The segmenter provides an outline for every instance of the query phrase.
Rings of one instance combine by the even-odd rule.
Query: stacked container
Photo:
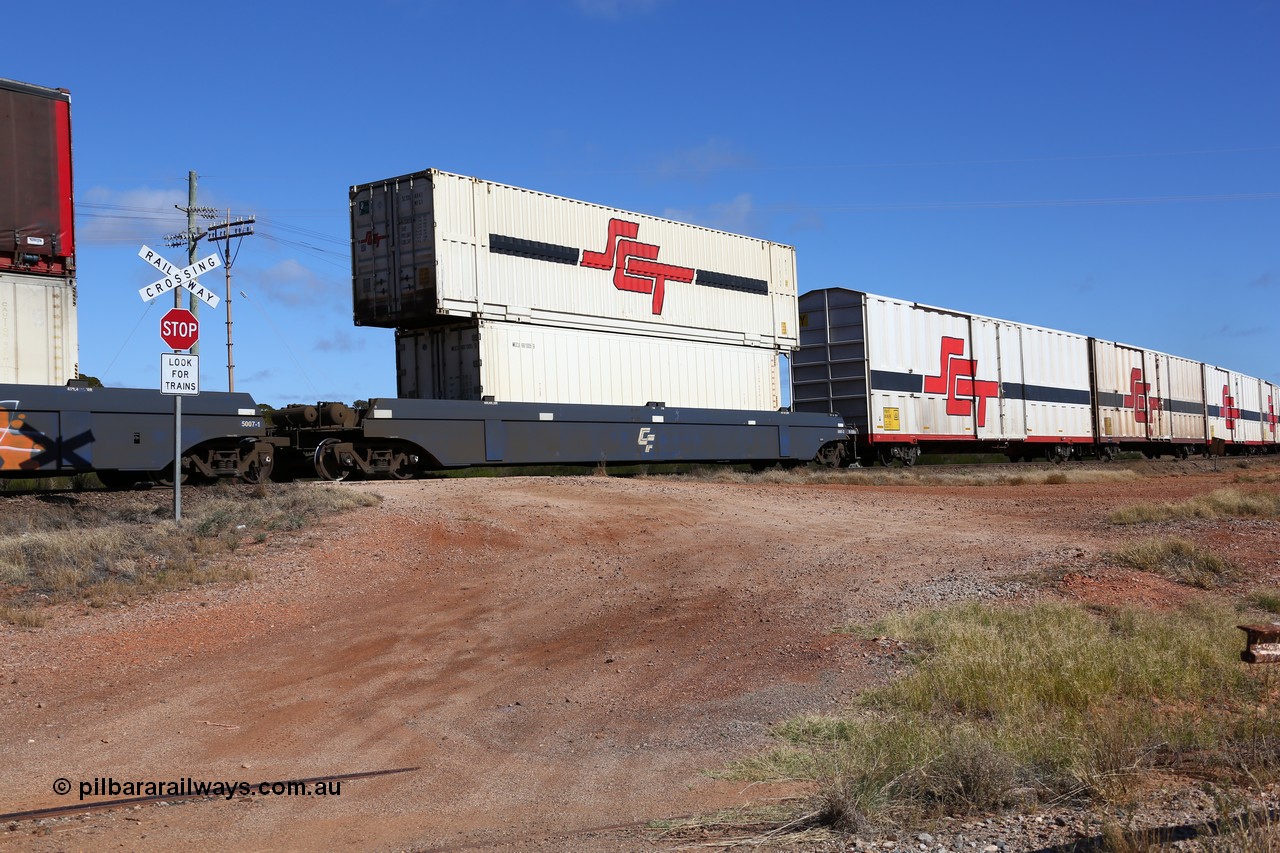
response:
[[[74,237],[69,92],[0,79],[0,382],[59,385],[78,375]]]
[[[635,405],[658,401],[674,407],[777,409],[782,398],[778,356],[797,346],[795,253],[792,247],[434,170],[351,187],[354,323],[397,328],[398,395],[409,398]]]

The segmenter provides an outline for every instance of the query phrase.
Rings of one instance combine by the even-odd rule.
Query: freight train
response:
[[[408,479],[432,471],[473,466],[703,462],[846,465],[858,460],[913,463],[923,447],[999,450],[1014,458],[1039,452],[1057,460],[1136,449],[1146,452],[1251,451],[1276,449],[1275,386],[1208,366],[1073,335],[836,289],[797,296],[793,247],[430,169],[349,189],[354,324],[395,328],[398,398],[374,399],[360,408],[333,402],[263,412],[249,394],[206,392],[188,398],[176,443],[172,399],[158,391],[47,384],[0,384],[0,477],[42,477],[93,472],[108,486],[233,478],[252,483],[296,477]],[[781,357],[797,349],[793,407],[783,408]],[[74,268],[68,241],[48,240],[65,263],[57,272]],[[69,203],[69,180],[48,191]]]
[[[249,394],[208,392],[188,398],[184,406],[179,474],[186,482],[233,478],[252,483],[299,477],[409,479],[431,471],[472,466],[702,462],[799,465],[813,461],[834,467],[860,463],[913,464],[922,452],[998,452],[1012,459],[1109,459],[1122,450],[1149,455],[1277,453],[1280,389],[1273,383],[1186,359],[1064,332],[986,318],[843,289],[828,289],[801,296],[801,346],[794,362],[795,412],[671,407],[658,402],[632,406],[455,400],[375,399],[360,409],[336,402],[290,406],[264,414]],[[0,476],[29,478],[95,472],[108,487],[173,483],[173,398],[152,390],[83,387],[75,380],[67,387],[0,384]]]

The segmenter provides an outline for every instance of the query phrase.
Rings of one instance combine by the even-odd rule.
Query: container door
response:
[[[1167,440],[1171,438],[1168,415],[1165,404],[1169,397],[1169,382],[1167,357],[1155,352],[1145,351],[1143,360],[1144,364],[1143,379],[1146,386],[1145,402],[1149,437],[1155,440]]]
[[[966,398],[972,410],[972,433],[981,440],[998,441],[1011,437],[1011,422],[1015,416],[1003,391],[1011,381],[1021,385],[1019,328],[995,320],[974,317],[971,321],[972,349],[973,359],[963,362],[968,369],[957,374],[955,389],[957,396]]]

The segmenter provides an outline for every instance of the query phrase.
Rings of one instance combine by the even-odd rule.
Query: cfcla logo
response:
[[[368,230],[364,236],[358,242],[359,245],[376,248],[378,248],[383,240],[387,240],[387,235],[379,234],[372,230]]]
[[[650,453],[656,440],[656,436],[652,432],[651,427],[644,427],[639,430],[637,444],[644,447],[645,454]]]
[[[1132,368],[1130,393],[1124,396],[1122,404],[1124,408],[1130,408],[1134,410],[1136,423],[1148,423],[1148,411],[1153,412],[1162,409],[1162,404],[1159,397],[1149,397],[1150,384],[1143,382],[1143,370],[1139,368]]]
[[[610,219],[607,244],[603,252],[583,251],[580,266],[613,271],[613,283],[618,290],[652,294],[652,314],[662,314],[666,281],[691,283],[696,275],[693,269],[658,263],[659,246],[636,242],[639,224],[618,219]]]
[[[1234,398],[1230,393],[1229,386],[1224,384],[1223,393],[1223,404],[1221,413],[1226,422],[1225,426],[1227,430],[1235,430],[1235,421],[1240,415],[1240,411],[1236,406]]]
[[[976,379],[977,361],[964,357],[966,345],[964,339],[944,336],[941,340],[940,355],[940,374],[935,376],[926,376],[924,380],[924,393],[945,394],[947,398],[946,413],[953,416],[972,416],[975,398],[978,404],[976,423],[978,427],[985,426],[987,400],[1000,394],[998,382],[988,380],[982,381]]]

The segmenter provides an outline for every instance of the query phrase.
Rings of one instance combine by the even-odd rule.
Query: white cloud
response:
[[[179,232],[186,228],[186,214],[176,209],[175,205],[186,205],[186,192],[178,189],[162,190],[143,188],[128,190],[116,190],[104,187],[94,187],[76,194],[77,242],[83,244],[148,243],[155,246],[164,235]]]
[[[737,150],[729,141],[717,138],[712,138],[700,145],[672,154],[660,161],[654,169],[660,178],[672,180],[703,180],[714,173],[731,169],[755,168],[756,164],[753,158]]]
[[[327,306],[337,297],[346,293],[345,288],[337,283],[319,276],[312,270],[295,259],[290,258],[282,261],[264,270],[246,271],[242,280],[255,291],[250,296],[259,295],[268,300],[291,306],[312,306],[320,304]]]
[[[582,13],[589,17],[613,20],[618,20],[650,14],[666,0],[575,0],[575,4]]]
[[[314,344],[316,350],[335,352],[351,352],[365,349],[367,342],[363,339],[357,340],[353,335],[344,331],[330,332],[327,336],[319,340]]]
[[[759,217],[755,208],[752,197],[749,193],[742,193],[727,201],[714,203],[700,210],[666,209],[662,216],[678,221],[696,224],[716,229],[750,236],[760,230]]]

